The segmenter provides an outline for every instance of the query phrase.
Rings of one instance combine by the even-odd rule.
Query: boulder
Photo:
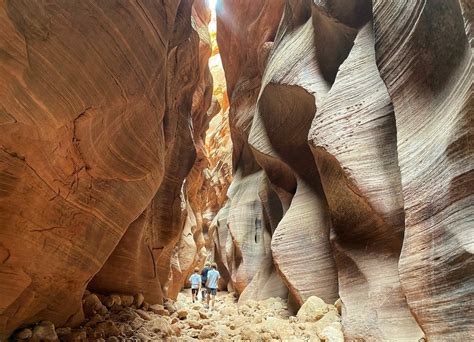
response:
[[[321,298],[314,296],[310,296],[307,300],[300,308],[297,314],[297,318],[302,322],[313,322],[317,321],[325,315],[329,310],[327,305]]]
[[[31,329],[27,328],[23,329],[14,335],[16,339],[25,340],[31,338],[33,333]]]
[[[217,330],[214,327],[207,325],[205,326],[204,326],[199,334],[199,339],[211,339],[215,338],[218,334]]]
[[[203,328],[203,323],[202,323],[198,321],[193,320],[189,320],[188,322],[187,320],[187,324],[190,326],[188,327],[199,330]]]
[[[143,294],[139,293],[134,296],[134,305],[137,307],[135,308],[140,308],[144,302],[144,298]]]
[[[188,311],[184,309],[177,311],[178,318],[182,320],[187,318],[188,314]]]
[[[95,330],[95,331],[100,333],[102,336],[107,338],[113,336],[117,336],[120,334],[120,330],[117,327],[115,323],[109,320],[107,321],[101,322],[96,325]]]
[[[56,333],[55,328],[53,323],[48,321],[44,321],[36,325],[33,329],[32,336],[30,341],[34,342],[41,341],[59,341],[58,336]]]
[[[334,322],[327,326],[319,333],[318,334],[321,339],[326,342],[344,342],[344,336],[342,330],[342,325],[338,322]]]

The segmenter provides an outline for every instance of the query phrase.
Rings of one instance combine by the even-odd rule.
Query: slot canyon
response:
[[[474,341],[474,164],[472,68],[474,1],[465,0],[0,0],[0,341],[345,341]],[[190,276],[208,262],[214,263],[220,275],[215,308],[191,300]]]

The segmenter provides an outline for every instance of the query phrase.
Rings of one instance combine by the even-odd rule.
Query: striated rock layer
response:
[[[470,340],[474,334],[474,318],[472,314],[474,307],[474,228],[472,224],[474,179],[472,157],[473,153],[472,134],[474,111],[472,91],[473,80],[471,38],[465,32],[463,13],[459,1],[432,1],[427,3],[420,1],[374,1],[374,27],[376,42],[377,64],[393,103],[397,133],[397,147],[405,214],[405,233],[399,265],[400,278],[409,306],[429,339],[436,340]]]
[[[57,325],[74,325],[82,320],[81,298],[87,284],[100,292],[143,293],[150,302],[160,302],[170,274],[170,259],[182,232],[185,215],[181,208],[181,184],[193,166],[199,145],[196,137],[203,138],[207,109],[210,105],[212,84],[207,64],[209,41],[203,43],[202,29],[206,29],[204,1],[186,1],[159,2],[65,2],[48,4],[25,1],[2,2],[0,12],[2,30],[0,44],[1,53],[0,170],[0,247],[2,258],[0,268],[0,340],[20,325],[46,319]]]
[[[321,338],[341,340],[339,315],[346,340],[470,340],[474,334],[474,274],[472,138],[472,4],[467,0],[317,0],[218,0],[217,33],[207,28],[214,23],[206,0],[39,2],[21,0],[0,2],[0,340],[19,328],[41,321],[30,333],[78,324],[83,321],[82,299],[87,286],[100,296],[85,293],[84,310],[89,317],[111,313],[120,305],[147,308],[163,315],[177,309],[166,297],[177,298],[193,267],[207,260],[216,261],[222,276],[219,287],[237,291],[241,312],[255,309],[253,301],[282,296],[300,321],[315,320],[314,329]],[[283,325],[261,317],[259,332],[277,330]],[[242,337],[258,338],[256,329],[241,330]],[[214,68],[221,57],[224,70]],[[218,336],[205,329],[201,336]],[[275,310],[282,306],[271,300]]]
[[[465,1],[435,1],[429,4],[419,1],[286,1],[277,31],[268,18],[278,14],[280,2],[261,2],[250,8],[247,2],[222,1],[218,17],[218,39],[229,86],[231,134],[234,144],[234,180],[228,193],[229,201],[213,222],[214,255],[226,277],[245,300],[260,295],[255,292],[261,274],[274,267],[289,290],[289,302],[300,306],[309,296],[316,295],[330,302],[341,296],[344,333],[347,339],[392,340],[445,339],[466,340],[474,334],[472,320],[474,280],[472,246],[472,166],[471,126],[472,122],[472,6]],[[262,218],[271,238],[272,259],[261,259],[267,249],[247,244]],[[258,271],[248,262],[249,256],[263,265]],[[252,16],[259,8],[266,8],[264,15]],[[255,37],[251,43],[245,40],[246,34]],[[260,185],[259,200],[254,196]]]

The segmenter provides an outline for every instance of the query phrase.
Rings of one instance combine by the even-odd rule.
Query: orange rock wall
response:
[[[228,192],[229,199],[212,224],[215,257],[226,279],[241,295],[240,300],[257,299],[275,290],[262,291],[275,275],[288,287],[290,304],[300,305],[312,294],[329,302],[341,297],[344,332],[347,339],[399,340],[468,340],[474,332],[471,312],[474,280],[471,218],[472,213],[472,162],[471,128],[472,124],[472,7],[465,1],[308,1],[286,1],[282,13],[281,2],[254,2],[222,0],[218,9],[218,40],[229,89],[231,133],[234,145],[234,177]],[[270,251],[255,243],[260,220],[267,226]]]

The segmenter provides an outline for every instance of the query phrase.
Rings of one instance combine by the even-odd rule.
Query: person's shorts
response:
[[[209,288],[207,289],[210,294],[212,295],[216,295],[217,291],[217,289],[215,288]]]
[[[203,291],[206,290],[206,283],[204,283],[206,282],[202,283],[202,287],[201,288]]]
[[[193,288],[192,290],[192,294],[198,294],[199,290],[198,288]]]

